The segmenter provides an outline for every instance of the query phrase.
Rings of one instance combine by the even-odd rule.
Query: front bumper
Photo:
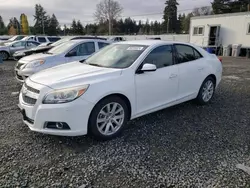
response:
[[[36,72],[34,72],[30,70],[22,70],[15,68],[15,77],[19,82],[23,82],[30,76],[35,73]]]
[[[77,136],[86,135],[88,130],[88,122],[91,111],[95,105],[87,101],[81,98],[81,97],[72,102],[61,104],[42,104],[43,97],[50,89],[46,87],[46,89],[41,91],[35,105],[30,105],[26,104],[23,100],[22,94],[20,92],[19,98],[19,102],[18,106],[22,112],[23,116],[23,122],[33,131],[41,133],[62,136]],[[63,122],[67,123],[70,128],[70,130],[51,129],[45,128],[46,122]],[[34,87],[28,82],[29,86]]]

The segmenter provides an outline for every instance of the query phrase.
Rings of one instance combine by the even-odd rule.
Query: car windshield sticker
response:
[[[143,50],[144,47],[133,46],[131,47],[130,47],[126,50],[136,50],[140,51]]]

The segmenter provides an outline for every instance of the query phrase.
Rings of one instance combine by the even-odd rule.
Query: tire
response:
[[[215,91],[215,83],[216,83],[214,79],[215,78],[213,78],[209,76],[209,77],[206,78],[203,82],[199,91],[197,98],[195,100],[196,103],[200,105],[205,105],[209,103],[212,99],[214,95]]]
[[[8,53],[4,51],[0,51],[0,56],[2,57],[2,61],[3,59],[4,61],[9,59],[9,54]]]
[[[93,110],[92,111],[89,119],[88,128],[88,132],[94,139],[103,141],[112,139],[120,135],[123,130],[125,127],[129,118],[129,112],[128,107],[124,100],[117,96],[113,96],[105,98],[104,99],[97,103]],[[118,113],[113,113],[113,111],[111,110],[113,110]]]

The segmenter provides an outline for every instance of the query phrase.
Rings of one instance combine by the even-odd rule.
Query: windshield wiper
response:
[[[88,65],[100,67],[104,67],[103,66],[98,64],[92,63],[85,63]]]
[[[48,54],[53,55],[53,53],[49,52],[43,52],[44,54]]]

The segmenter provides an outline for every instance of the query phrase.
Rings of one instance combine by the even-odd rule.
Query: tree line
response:
[[[249,0],[213,0],[210,6],[195,8],[189,13],[185,14],[177,14],[182,10],[178,10],[179,3],[175,0],[165,0],[165,8],[163,14],[163,22],[146,20],[146,22],[140,21],[142,20],[136,21],[130,17],[123,19],[119,19],[123,10],[122,6],[118,1],[112,0],[103,0],[98,4],[96,6],[96,11],[94,15],[97,23],[94,23],[83,25],[80,20],[73,19],[70,26],[64,25],[60,25],[54,13],[53,15],[48,15],[45,9],[39,4],[35,4],[34,26],[29,26],[28,20],[26,14],[21,14],[19,21],[16,17],[11,18],[6,26],[1,16],[0,17],[0,35],[7,34],[11,35],[20,34],[33,34],[56,35],[81,35],[85,34],[92,35],[101,35],[112,34],[123,35],[146,34],[148,35],[153,34],[155,35],[169,33],[174,33],[178,34],[183,33],[189,33],[190,18],[194,16],[240,12],[249,11]]]

